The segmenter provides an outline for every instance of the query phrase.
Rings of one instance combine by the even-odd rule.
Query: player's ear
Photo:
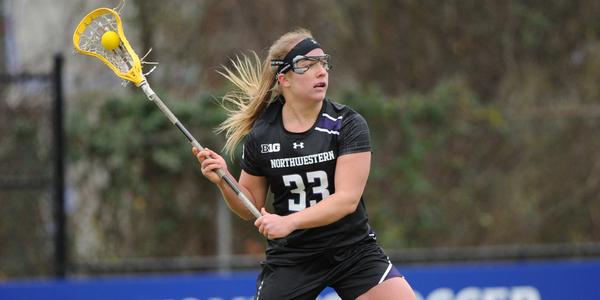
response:
[[[284,75],[286,74],[278,74],[277,76],[278,84],[283,87],[289,87],[290,85],[288,78]]]

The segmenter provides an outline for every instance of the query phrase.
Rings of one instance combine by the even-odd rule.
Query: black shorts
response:
[[[328,286],[334,289],[342,299],[355,299],[386,279],[402,276],[392,264],[381,248],[375,243],[367,243],[343,248],[320,255],[311,260],[292,266],[282,266],[263,263],[263,269],[257,280],[257,290],[255,300],[278,300],[299,299],[313,300]]]

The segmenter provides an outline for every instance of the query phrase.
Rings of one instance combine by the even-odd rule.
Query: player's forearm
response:
[[[223,179],[220,184],[217,185],[221,192],[226,202],[230,209],[234,212],[241,218],[245,220],[250,220],[255,218],[251,212],[246,208],[238,197],[236,193],[226,184]],[[257,203],[254,199],[247,189],[240,185],[237,185],[242,191],[253,203]]]
[[[287,217],[293,225],[295,229],[305,229],[323,226],[331,224],[354,212],[356,209],[360,200],[360,195],[356,195],[352,193],[335,193],[318,203],[299,212],[288,215]]]
[[[335,180],[336,192],[314,205],[307,208],[302,211],[289,215],[291,224],[298,229],[312,228],[327,225],[335,222],[355,211],[359,203],[367,181],[370,165],[370,152],[362,152],[358,153],[345,155],[338,158]]]

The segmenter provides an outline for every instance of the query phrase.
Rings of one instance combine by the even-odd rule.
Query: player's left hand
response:
[[[259,232],[270,240],[279,238],[283,238],[289,235],[294,229],[292,225],[287,221],[285,217],[280,216],[276,214],[272,214],[266,211],[264,207],[261,210],[261,214],[262,216],[255,221],[254,225],[258,228]]]

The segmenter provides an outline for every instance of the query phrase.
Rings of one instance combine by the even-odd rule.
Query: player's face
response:
[[[294,72],[288,72],[289,76],[290,90],[294,95],[300,99],[306,99],[310,101],[322,101],[325,97],[328,85],[328,70],[329,66],[324,53],[323,50],[318,48],[311,51],[305,55],[311,59],[301,60],[296,63],[297,67],[302,68],[304,72],[302,75]]]

